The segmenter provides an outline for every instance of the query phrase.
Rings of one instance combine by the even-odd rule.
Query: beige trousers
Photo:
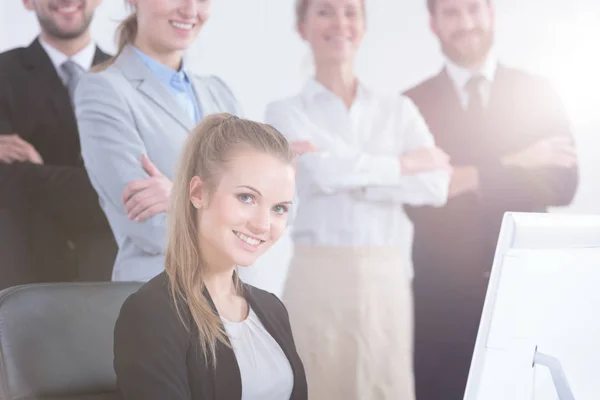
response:
[[[340,248],[296,245],[283,295],[283,300],[288,309],[295,342],[307,374],[309,400],[415,400],[412,364],[412,293],[400,249],[388,247]]]

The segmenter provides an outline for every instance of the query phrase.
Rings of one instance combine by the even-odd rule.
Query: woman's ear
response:
[[[204,184],[200,177],[194,176],[190,182],[190,200],[193,206],[197,209],[203,208],[203,202],[206,200],[203,192]]]

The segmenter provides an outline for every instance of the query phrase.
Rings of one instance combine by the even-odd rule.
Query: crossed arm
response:
[[[403,139],[404,153],[395,155],[375,155],[352,148],[341,139],[332,137],[328,132],[312,123],[302,111],[281,103],[274,103],[268,107],[266,121],[282,132],[301,154],[298,158],[298,162],[309,177],[313,190],[326,194],[349,190],[361,192],[364,201],[441,205],[445,203],[448,189],[449,171],[447,155],[435,147],[433,139],[425,123],[413,104],[409,101],[404,112],[403,123],[397,135]]]

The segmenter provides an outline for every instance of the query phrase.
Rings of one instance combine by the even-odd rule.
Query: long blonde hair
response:
[[[248,149],[272,155],[284,162],[293,164],[295,157],[287,141],[281,133],[271,126],[239,118],[226,113],[209,115],[192,131],[186,142],[172,188],[168,216],[168,242],[166,250],[166,270],[174,303],[181,320],[192,333],[197,334],[206,362],[211,360],[216,367],[216,346],[218,342],[230,346],[220,320],[204,294],[205,289],[203,275],[206,269],[198,243],[197,213],[201,211],[193,207],[190,200],[190,182],[194,176],[199,176],[210,193],[214,191],[219,183],[224,170],[240,151]],[[242,287],[235,273],[235,288],[241,296]],[[184,317],[181,311],[189,308],[189,319]]]

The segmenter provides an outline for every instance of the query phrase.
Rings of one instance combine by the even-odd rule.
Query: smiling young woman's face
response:
[[[287,219],[295,189],[295,171],[292,165],[286,164],[270,154],[247,150],[236,154],[228,164],[217,186],[210,192],[196,176],[191,183],[191,202],[200,205],[198,216],[198,225],[199,243],[203,258],[209,265],[217,264],[223,267],[251,265],[285,233]]]
[[[136,8],[138,27],[138,36],[135,40],[143,44],[144,48],[158,54],[162,54],[177,51],[182,51],[187,49],[197,37],[200,31],[210,16],[211,0],[129,0]]]

